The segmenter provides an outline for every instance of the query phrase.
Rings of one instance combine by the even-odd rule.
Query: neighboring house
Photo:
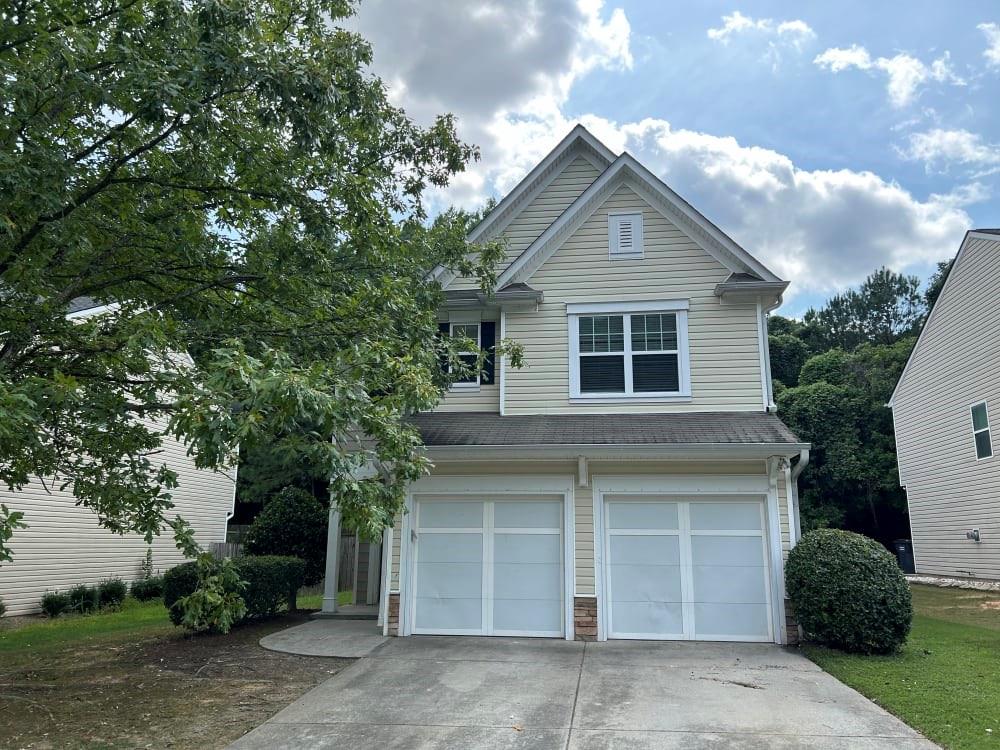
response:
[[[99,526],[94,512],[77,504],[70,487],[60,492],[58,480],[35,481],[16,493],[0,486],[0,501],[12,510],[22,511],[28,528],[15,531],[10,544],[14,562],[0,563],[0,597],[5,601],[8,616],[39,612],[39,600],[46,591],[65,590],[77,584],[96,584],[105,579],[119,577],[129,582],[139,577],[147,550],[151,548],[154,571],[161,572],[186,560],[175,545],[169,529],[149,546],[140,535],[117,535]],[[233,511],[235,496],[235,468],[230,475],[196,468],[184,445],[165,436],[159,459],[177,473],[179,486],[171,491],[174,508],[169,515],[181,515],[195,529],[195,537],[200,544],[225,541],[227,522]],[[88,299],[74,301],[70,308],[70,316],[97,314],[103,309]]]
[[[406,511],[388,531],[382,619],[386,633],[721,640],[783,642],[795,638],[784,600],[783,557],[799,537],[794,481],[808,456],[807,449],[774,414],[767,349],[767,313],[779,305],[787,285],[626,153],[618,156],[578,126],[472,231],[472,241],[504,236],[510,244],[495,296],[487,297],[468,280],[437,271],[447,301],[440,318],[443,332],[470,337],[486,348],[507,337],[524,345],[525,367],[513,370],[503,359],[490,364],[481,378],[453,385],[437,411],[415,416],[434,472],[410,487]]]
[[[939,296],[923,328],[889,403],[893,411],[900,482],[906,490],[916,569],[919,574],[1000,579],[1000,458],[997,431],[1000,427],[1000,228],[968,231]]]

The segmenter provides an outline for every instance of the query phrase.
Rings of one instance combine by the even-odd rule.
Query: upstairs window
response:
[[[470,342],[466,353],[459,354],[459,360],[472,371],[459,374],[456,368],[452,369],[446,356],[442,358],[441,366],[456,376],[450,387],[456,390],[478,390],[481,385],[493,385],[495,381],[495,351],[496,325],[495,321],[478,321],[461,320],[439,323],[440,336],[446,337],[466,339]],[[486,354],[482,369],[477,375],[475,371],[479,349],[484,350]]]
[[[634,312],[625,304],[569,305],[570,355],[570,395],[574,398],[678,398],[690,396],[686,325],[687,319],[686,302],[683,309],[655,309],[669,303],[640,303]],[[671,303],[679,308],[681,303]]]
[[[643,257],[643,222],[641,213],[609,214],[609,256],[611,260],[622,259],[637,259]]]
[[[971,410],[974,440],[975,444],[977,459],[983,459],[991,457],[993,455],[987,405],[985,401],[972,406]]]
[[[469,348],[469,354],[463,354],[458,357],[465,366],[471,369],[471,373],[462,373],[457,376],[454,385],[479,386],[479,379],[476,370],[478,357],[477,353],[480,346],[480,323],[452,323],[450,332],[451,338],[468,339],[475,345]]]

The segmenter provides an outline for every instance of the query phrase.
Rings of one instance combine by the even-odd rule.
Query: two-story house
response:
[[[995,436],[1000,416],[1000,229],[980,229],[967,232],[944,285],[923,328],[889,403],[893,411],[900,483],[906,489],[916,573],[955,577],[1000,579],[1000,457],[1000,445]]]
[[[774,414],[768,360],[766,315],[779,304],[787,285],[625,152],[618,156],[578,126],[473,230],[472,241],[506,237],[508,250],[495,296],[487,297],[470,280],[438,272],[447,301],[440,318],[443,332],[470,337],[486,348],[507,337],[523,344],[525,366],[514,370],[501,357],[474,380],[454,384],[437,410],[414,417],[435,469],[411,487],[404,512],[386,535],[383,618],[386,633],[760,641],[783,643],[793,637],[784,600],[783,557],[799,536],[794,486],[808,450]]]

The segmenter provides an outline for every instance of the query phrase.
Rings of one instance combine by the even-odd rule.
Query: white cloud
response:
[[[722,26],[715,28],[710,28],[706,31],[708,38],[725,45],[737,37],[755,37],[756,41],[766,40],[766,50],[762,59],[771,63],[772,69],[777,69],[781,61],[783,49],[792,48],[800,53],[806,43],[815,39],[816,35],[812,28],[804,21],[799,19],[778,22],[770,18],[755,19],[744,15],[738,10],[722,17]]]
[[[792,293],[833,291],[858,282],[882,263],[900,270],[949,256],[971,221],[963,206],[978,197],[967,191],[921,198],[869,171],[802,169],[783,153],[737,142],[734,138],[676,128],[661,118],[622,123],[592,114],[571,116],[565,111],[570,92],[591,70],[627,70],[632,64],[629,21],[621,10],[607,8],[598,0],[554,3],[519,0],[514,8],[498,1],[479,14],[470,14],[461,0],[451,0],[443,10],[434,4],[421,5],[419,11],[403,0],[376,0],[361,5],[361,30],[374,44],[376,73],[393,82],[393,98],[421,119],[443,110],[458,114],[461,136],[482,146],[483,160],[435,198],[436,204],[476,207],[490,195],[501,197],[579,121],[617,153],[627,149],[773,270],[793,281]],[[761,21],[736,19],[736,25]]]
[[[853,45],[848,48],[831,48],[816,56],[813,63],[834,73],[838,73],[853,67],[865,71],[880,71],[887,76],[887,93],[891,104],[896,108],[904,107],[913,102],[922,86],[930,81],[960,86],[966,85],[966,81],[956,74],[951,64],[949,51],[933,61],[929,66],[918,59],[905,53],[899,53],[890,58],[880,57],[873,59],[864,47]]]
[[[993,22],[980,24],[976,27],[983,32],[987,39],[988,47],[984,50],[983,55],[991,67],[1000,67],[1000,24]]]
[[[948,130],[937,128],[929,131],[910,134],[908,147],[899,151],[903,157],[912,160],[923,161],[928,168],[946,168],[953,163],[978,169],[974,176],[982,176],[997,171],[1000,166],[1000,144],[992,144],[985,141],[980,135],[964,130]]]

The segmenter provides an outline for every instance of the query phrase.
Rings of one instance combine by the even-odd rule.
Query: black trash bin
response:
[[[899,539],[893,541],[893,547],[900,567],[904,573],[912,574],[915,573],[915,565],[913,551],[912,541],[908,539]]]

